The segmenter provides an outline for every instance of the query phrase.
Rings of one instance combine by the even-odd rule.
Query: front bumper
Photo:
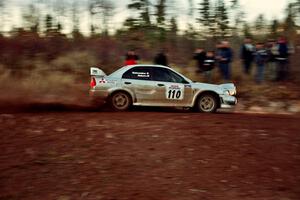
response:
[[[221,96],[221,103],[220,107],[223,108],[231,108],[236,105],[238,101],[236,97],[234,96],[225,95]]]

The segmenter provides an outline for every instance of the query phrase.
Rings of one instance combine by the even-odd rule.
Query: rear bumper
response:
[[[238,101],[236,97],[235,96],[223,95],[225,96],[221,96],[221,103],[220,107],[223,108],[231,108],[235,106],[236,105]]]
[[[100,90],[90,90],[89,92],[89,96],[92,102],[93,101],[103,100],[105,101],[109,96],[109,95],[108,91]]]

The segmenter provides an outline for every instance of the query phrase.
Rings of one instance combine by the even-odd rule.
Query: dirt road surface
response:
[[[79,199],[96,200],[238,200],[300,200],[300,116],[274,115],[216,114],[206,114],[172,111],[150,111],[140,110],[122,113],[104,112],[93,112],[83,109],[67,109],[63,110],[38,108],[10,114],[0,114],[0,200],[75,200]]]

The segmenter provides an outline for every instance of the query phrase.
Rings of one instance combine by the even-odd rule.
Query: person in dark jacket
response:
[[[197,72],[200,73],[203,71],[203,65],[206,55],[206,54],[203,48],[200,48],[196,49],[194,54],[193,59],[197,61],[197,64],[198,68]]]
[[[253,47],[252,40],[250,38],[246,38],[244,41],[244,43],[241,48],[241,51],[240,56],[243,62],[244,68],[244,72],[246,75],[250,75],[251,71],[251,67],[253,60],[253,54],[255,50],[254,45]]]
[[[162,49],[155,57],[154,60],[154,64],[159,65],[168,66],[168,61],[167,57],[165,53],[165,50]]]
[[[125,56],[125,63],[124,63],[126,66],[133,65],[137,64],[137,60],[139,60],[139,56],[136,54],[134,50],[130,50],[132,51],[128,51]]]
[[[215,55],[214,51],[208,51],[206,54],[203,64],[203,67],[202,68],[205,79],[206,82],[211,83],[212,81],[212,70],[214,69],[215,63]]]
[[[278,62],[277,73],[277,81],[281,81],[286,79],[288,75],[288,61],[289,51],[287,43],[287,42],[283,37],[279,39],[277,45],[278,55],[276,56],[277,64]]]
[[[255,56],[255,60],[257,68],[256,75],[256,81],[259,85],[264,80],[264,76],[265,64],[267,60],[268,56],[267,50],[264,48],[264,44],[262,43],[257,43],[256,48],[256,50],[254,54]]]
[[[230,64],[232,61],[232,55],[233,57],[232,51],[229,45],[229,42],[227,41],[223,41],[219,47],[218,51],[217,52],[217,57],[216,57],[218,61],[220,70],[224,80],[230,80],[231,76],[231,73]]]

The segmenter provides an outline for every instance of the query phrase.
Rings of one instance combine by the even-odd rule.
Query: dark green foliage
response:
[[[24,22],[24,29],[30,30],[37,33],[40,24],[39,19],[40,17],[38,11],[34,5],[30,5],[24,9],[23,18]]]
[[[219,30],[219,36],[221,36],[223,38],[228,35],[229,31],[229,21],[227,9],[225,4],[224,0],[218,0],[217,3],[215,14],[215,20],[217,24],[217,26]]]
[[[253,37],[253,33],[252,35],[249,25],[246,23],[244,23],[243,28],[243,34],[245,38],[252,38]]]
[[[162,26],[166,25],[165,24],[166,16],[166,0],[158,0],[158,4],[154,7],[156,7],[156,14],[155,12],[156,17],[157,25]]]
[[[273,39],[278,37],[279,36],[279,32],[278,28],[279,30],[279,25],[280,25],[278,21],[279,20],[274,19],[276,20],[273,20],[270,26],[270,37],[273,38]]]
[[[208,27],[210,25],[211,21],[211,9],[210,0],[201,0],[203,1],[199,3],[200,7],[199,10],[200,14],[200,18],[199,16],[198,20],[203,26]]]
[[[148,0],[132,0],[131,2],[127,7],[135,13],[136,12],[140,13],[139,14],[138,18],[130,18],[126,20],[125,25],[128,26],[130,27],[128,28],[144,27],[148,27],[151,25],[149,7],[150,5]]]
[[[177,22],[175,17],[172,17],[170,21],[170,32],[176,35],[178,31],[178,27]]]
[[[90,0],[89,5],[89,11],[91,18],[90,26],[91,26],[92,35],[93,35],[97,34],[95,33],[108,34],[108,32],[110,21],[113,15],[114,8],[114,4],[109,0]]]
[[[289,4],[286,10],[287,14],[285,22],[286,29],[293,29],[291,28],[295,27],[295,18],[296,16],[295,11],[293,5],[294,4]]]
[[[239,0],[231,0],[231,7],[235,8],[236,7],[238,6],[239,2]]]
[[[199,11],[200,13],[200,18],[198,18],[199,23],[210,33],[205,33],[205,37],[212,37],[216,38],[220,37],[223,38],[229,35],[229,19],[226,6],[224,0],[219,0],[217,1],[215,6],[212,6],[210,0],[202,0],[199,5],[200,5]]]
[[[63,28],[61,23],[59,21],[57,24],[57,30],[60,34]]]
[[[54,28],[53,23],[53,17],[49,14],[47,14],[45,20],[45,32],[48,33],[52,32]]]
[[[294,38],[296,34],[296,21],[295,23],[296,17],[296,12],[295,5],[290,3],[287,8],[286,11],[286,17],[283,25],[284,33],[284,34],[287,38],[294,39]]]
[[[263,14],[260,14],[257,18],[255,22],[255,28],[258,32],[262,33],[260,32],[263,32],[266,26],[266,22],[265,18]]]

